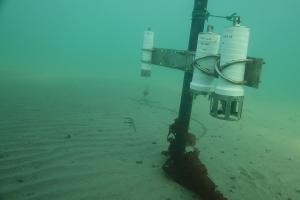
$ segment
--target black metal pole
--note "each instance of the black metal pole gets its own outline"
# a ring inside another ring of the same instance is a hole
[[[216,186],[212,180],[208,176],[207,168],[205,166],[199,159],[199,150],[195,147],[193,151],[185,152],[186,145],[194,146],[195,144],[195,136],[188,132],[192,109],[193,97],[190,91],[190,86],[193,76],[193,71],[185,71],[179,113],[178,117],[173,124],[169,126],[168,140],[170,144],[167,152],[163,152],[169,157],[162,167],[164,171],[178,183],[195,192],[203,199],[216,200],[226,200],[222,193],[216,190]],[[197,48],[198,38],[199,33],[203,31],[206,18],[208,0],[194,0],[194,6],[190,34],[188,50],[195,52]]]
[[[193,101],[193,97],[190,92],[190,83],[192,80],[193,75],[193,71],[185,71],[184,78],[182,90],[181,100],[178,119],[178,123],[181,127],[175,137],[177,153],[184,153],[185,149],[185,139],[188,132],[191,115],[192,105]],[[207,7],[208,0],[194,0],[194,7],[192,17],[192,21],[190,33],[189,43],[188,50],[191,51],[196,51],[198,39],[198,33],[203,32],[205,21],[205,14]]]

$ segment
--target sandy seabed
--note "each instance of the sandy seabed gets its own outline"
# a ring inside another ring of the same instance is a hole
[[[195,195],[173,182],[165,176],[160,167],[166,159],[161,153],[167,146],[166,138],[169,124],[176,118],[180,95],[180,87],[175,88],[159,87],[153,83],[146,99],[142,96],[144,85],[136,82],[121,79],[118,84],[107,79],[100,81],[92,79],[50,80],[44,81],[32,79],[18,81],[6,81],[1,84],[0,109],[0,200],[75,200],[79,199],[96,200],[188,200],[197,199]],[[238,122],[225,122],[214,119],[208,115],[209,102],[204,97],[198,97],[194,103],[191,130],[197,137],[197,145],[201,152],[200,157],[207,166],[210,175],[223,193],[230,200],[300,200],[300,158],[299,111],[294,111],[292,103],[285,107],[279,102],[256,101],[250,98],[245,101],[243,119]]]

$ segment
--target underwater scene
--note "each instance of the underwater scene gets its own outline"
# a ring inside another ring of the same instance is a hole
[[[280,1],[196,0],[128,0],[124,1],[104,0],[0,0],[0,200],[226,200],[300,200],[300,89],[300,70],[298,58],[300,52],[299,1],[293,0]]]

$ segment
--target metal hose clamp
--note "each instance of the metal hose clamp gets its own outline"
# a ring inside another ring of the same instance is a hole
[[[233,84],[240,85],[244,85],[248,82],[244,80],[243,81],[239,81],[231,79],[225,76],[222,72],[223,69],[224,71],[224,69],[229,67],[235,64],[242,63],[250,63],[254,61],[251,59],[241,59],[239,60],[235,60],[227,63],[221,66],[220,67],[218,62],[215,66],[215,70],[220,77],[229,82]]]
[[[211,70],[207,68],[203,67],[200,66],[198,62],[201,61],[202,61],[209,58],[215,58],[217,63],[219,62],[220,56],[221,55],[209,55],[199,58],[195,59],[193,63],[192,62],[192,66],[201,71],[205,74],[211,76],[215,76],[215,74],[214,70]]]

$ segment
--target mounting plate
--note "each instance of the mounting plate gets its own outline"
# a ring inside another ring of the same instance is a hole
[[[247,62],[246,65],[244,77],[245,83],[246,86],[251,87],[258,88],[261,81],[260,80],[262,68],[262,65],[266,63],[265,62],[262,58],[260,58],[249,57],[247,58],[251,60],[251,62]]]
[[[192,70],[191,64],[193,63],[195,53],[193,52],[181,50],[177,50],[160,48],[154,48],[152,52],[152,59],[151,64],[156,65],[172,68],[173,68],[185,71],[188,70]]]

